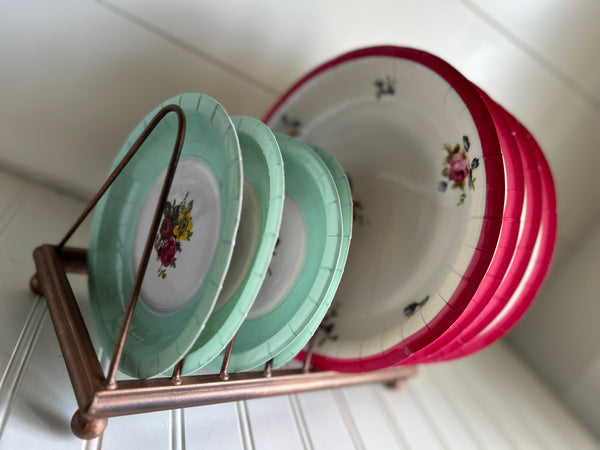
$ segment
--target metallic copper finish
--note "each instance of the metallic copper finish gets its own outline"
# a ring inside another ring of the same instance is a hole
[[[229,381],[223,381],[217,376],[208,375],[183,377],[181,385],[175,386],[167,379],[129,380],[119,382],[119,387],[115,390],[104,390],[97,393],[84,416],[89,418],[108,417],[155,411],[206,405],[273,396],[330,388],[337,388],[365,383],[386,382],[409,377],[416,373],[416,368],[411,366],[402,366],[378,371],[358,373],[319,372],[306,374],[295,371],[273,371],[272,377],[266,378],[259,372],[231,373]]]
[[[87,250],[82,248],[69,247],[57,248],[58,253],[59,252],[61,261],[67,274],[68,273],[88,274],[87,265]]]
[[[233,346],[234,345],[236,336],[234,336],[227,346],[225,352],[219,376],[221,380],[226,381],[229,379],[229,375],[227,371],[228,366],[232,352]]]
[[[142,133],[99,190],[57,246],[58,250],[62,248],[85,219],[100,199],[131,159],[156,126],[168,112],[174,112],[178,115],[179,121],[179,127],[177,137],[176,148],[179,142],[180,135],[182,128],[185,129],[185,115],[182,109],[176,105],[167,105],[159,111],[150,123]]]
[[[103,431],[108,417],[258,398],[322,389],[333,388],[373,382],[394,382],[408,378],[416,373],[416,367],[405,366],[364,373],[313,372],[305,373],[304,368],[299,370],[272,370],[270,378],[261,372],[248,372],[228,374],[226,368],[234,344],[231,340],[224,363],[227,380],[223,380],[223,374],[191,376],[181,377],[177,366],[171,378],[158,378],[143,380],[122,380],[115,389],[108,389],[92,344],[67,278],[56,248],[50,245],[44,245],[35,250],[34,255],[40,284],[45,294],[53,322],[77,400],[79,408],[73,419],[72,431],[84,440],[99,436]]]
[[[44,296],[41,284],[38,276],[37,273],[31,277],[30,282],[30,289],[35,295]]]
[[[265,368],[263,372],[263,376],[267,378],[270,378],[272,375],[272,370],[273,358],[266,363]]]
[[[395,390],[401,389],[404,385],[405,384],[405,380],[403,379],[398,379],[385,383],[387,387],[388,387]]]
[[[314,346],[315,336],[313,335],[309,341],[303,364],[303,372],[307,374],[310,370],[310,364],[314,348]]]
[[[81,439],[89,440],[99,436],[103,433],[107,425],[108,421],[106,418],[101,418],[88,421],[83,418],[79,410],[73,415],[71,422],[71,429],[74,434]]]
[[[54,246],[44,245],[34,250],[34,258],[37,270],[37,275],[47,302],[51,317],[65,361],[71,382],[73,386],[79,407],[84,408],[88,406],[97,391],[104,388],[104,376],[94,348],[62,265]]]
[[[175,385],[179,385],[182,383],[181,378],[181,371],[183,364],[184,360],[182,359],[175,365],[173,373],[171,377],[171,382]]]
[[[58,246],[42,245],[33,252],[37,271],[30,281],[32,291],[45,297],[79,408],[72,418],[71,427],[75,435],[83,439],[92,439],[102,434],[107,425],[107,417],[213,404],[374,382],[385,382],[395,386],[416,373],[416,367],[404,366],[362,373],[310,372],[310,362],[315,337],[311,338],[302,370],[272,370],[272,360],[267,363],[264,372],[249,372],[229,374],[227,369],[235,340],[235,336],[227,346],[220,374],[181,377],[182,360],[176,365],[170,378],[157,378],[145,380],[126,380],[116,383],[114,379],[141,283],[159,221],[181,150],[185,125],[185,118],[181,109],[173,104],[161,110],[142,134]],[[138,271],[107,378],[103,376],[102,370],[66,274],[68,272],[87,273],[86,249],[64,247],[67,241],[164,115],[174,111],[179,116],[179,127],[176,144],[148,238],[143,260]]]
[[[144,276],[153,247],[154,239],[159,227],[167,198],[175,173],[184,141],[186,121],[184,111],[176,105],[168,105],[160,110],[133,145],[109,179],[111,183],[118,174],[136,152],[158,124],[168,113],[175,112],[178,117],[178,127],[175,145],[167,171],[165,179],[157,205],[144,250],[129,299],[120,331],[116,342],[107,377],[107,387],[111,389],[117,388],[115,379],[128,331],[133,315]],[[85,210],[85,216],[90,212]],[[102,189],[99,193],[105,193]],[[66,239],[71,235],[67,234]]]

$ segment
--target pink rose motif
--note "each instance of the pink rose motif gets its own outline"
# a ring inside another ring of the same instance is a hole
[[[463,154],[459,153],[452,157],[449,163],[450,168],[449,169],[448,178],[455,183],[459,184],[466,179],[469,173],[469,166],[467,158]]]
[[[166,240],[170,238],[174,227],[171,219],[167,217],[163,221],[160,228],[160,235],[162,240]]]
[[[176,253],[176,244],[175,239],[171,238],[166,241],[163,245],[160,255],[161,264],[165,267],[169,267],[173,261]]]

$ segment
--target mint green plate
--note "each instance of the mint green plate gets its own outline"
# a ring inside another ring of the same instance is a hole
[[[317,146],[309,144],[312,149],[323,161],[327,166],[330,171],[335,183],[340,200],[342,219],[342,226],[343,234],[340,255],[337,263],[336,270],[325,298],[317,312],[303,332],[283,351],[274,358],[273,363],[274,368],[281,366],[296,356],[305,346],[317,330],[328,310],[335,295],[343,273],[349,249],[352,234],[353,212],[353,204],[350,186],[343,169],[334,157],[323,149]]]
[[[240,327],[257,295],[267,273],[279,231],[283,211],[284,193],[284,171],[282,158],[276,138],[268,127],[254,118],[253,117],[231,117],[238,134],[241,149],[245,179],[241,219],[231,264],[215,307],[204,329],[190,352],[186,355],[182,372],[187,374],[203,367],[219,354],[226,346]]]
[[[169,104],[179,104],[186,114],[186,135],[177,171],[171,188],[132,320],[119,368],[124,373],[133,377],[146,378],[167,371],[187,353],[197,339],[213,308],[229,265],[240,217],[242,200],[242,165],[237,133],[227,113],[214,99],[201,94],[182,94],[165,102],[147,115],[131,134],[113,163],[115,167],[160,108]],[[176,136],[177,117],[171,112],[159,124],[98,204],[93,220],[88,256],[91,309],[100,342],[107,355],[112,355],[140,259]]]
[[[282,221],[279,235],[268,272],[260,291],[246,319],[238,331],[228,369],[233,372],[252,369],[265,363],[284,350],[305,330],[324,302],[335,274],[342,244],[342,224],[340,204],[334,180],[324,162],[303,143],[286,135],[275,134],[282,153],[285,173],[285,197]],[[207,366],[218,371],[224,358],[221,354]]]

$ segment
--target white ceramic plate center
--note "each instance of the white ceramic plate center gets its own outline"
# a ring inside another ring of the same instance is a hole
[[[337,330],[340,335],[367,336],[373,333],[373,320],[384,328],[393,327],[407,318],[403,313],[404,307],[429,295],[446,278],[448,263],[454,259],[463,241],[465,213],[469,209],[470,197],[465,200],[465,204],[456,207],[458,194],[445,195],[437,189],[442,168],[443,144],[459,142],[462,136],[457,134],[453,123],[446,124],[417,107],[399,102],[383,103],[372,100],[344,104],[333,113],[327,112],[306,126],[303,137],[308,142],[317,142],[338,159],[351,180],[354,203],[354,237],[345,271],[337,295],[340,300],[340,313],[345,315]],[[364,320],[364,302],[369,304],[369,321]]]
[[[258,198],[256,191],[251,183],[245,178],[243,189],[243,197],[241,217],[231,262],[228,272],[224,281],[223,289],[218,299],[213,311],[217,311],[231,299],[243,280],[251,263],[255,253],[259,235],[260,225],[260,210]]]
[[[281,226],[278,240],[274,250],[269,270],[256,299],[249,313],[248,318],[261,316],[276,308],[286,297],[296,282],[305,260],[307,243],[307,236],[306,227],[302,213],[298,205],[291,195],[286,193],[284,202]]]
[[[155,312],[166,314],[179,310],[186,304],[201,286],[211,262],[218,242],[221,219],[221,203],[218,183],[209,166],[199,159],[188,158],[180,160],[167,201],[142,285],[140,296],[145,305]],[[133,274],[137,273],[155,209],[166,174],[166,168],[155,181],[143,204],[136,223],[133,240],[132,259]]]

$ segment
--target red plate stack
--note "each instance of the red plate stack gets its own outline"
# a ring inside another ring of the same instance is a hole
[[[482,349],[504,336],[525,313],[546,277],[555,244],[557,223],[555,187],[550,169],[540,147],[524,126],[448,63],[422,50],[390,46],[380,46],[357,50],[328,61],[301,78],[276,103],[263,121],[275,131],[285,132],[329,151],[343,166],[352,185],[354,205],[353,236],[345,272],[331,308],[315,339],[313,362],[318,368],[345,371],[373,370],[399,364],[416,364],[459,358]]]

